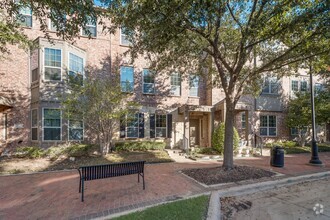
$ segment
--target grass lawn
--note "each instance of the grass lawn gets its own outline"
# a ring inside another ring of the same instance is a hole
[[[133,213],[113,219],[120,220],[134,220],[138,219],[149,220],[160,220],[164,219],[169,220],[174,220],[178,219],[183,220],[199,220],[206,219],[207,212],[208,208],[209,196],[203,195],[205,196],[201,196],[194,198],[173,202],[166,204],[146,209],[146,210]]]

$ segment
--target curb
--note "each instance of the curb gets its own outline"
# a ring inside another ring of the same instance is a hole
[[[239,196],[272,189],[279,187],[283,187],[293,185],[298,183],[305,182],[326,178],[330,176],[330,171],[326,171],[328,172],[323,172],[319,173],[300,176],[292,177],[287,178],[283,179],[252,184],[232,187],[224,190],[220,190],[212,192],[209,207],[208,213],[207,220],[217,220],[222,219],[221,210],[220,198],[226,196]]]

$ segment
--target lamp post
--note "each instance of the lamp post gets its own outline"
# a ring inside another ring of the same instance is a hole
[[[311,113],[312,119],[312,140],[311,144],[312,156],[309,162],[310,164],[315,165],[320,165],[322,164],[322,160],[321,162],[318,155],[318,147],[316,141],[316,137],[315,118],[315,112],[314,93],[314,89],[312,73],[312,68],[310,65],[310,85],[311,101],[311,105],[312,115]]]

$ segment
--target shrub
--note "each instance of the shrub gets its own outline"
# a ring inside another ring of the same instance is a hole
[[[24,158],[29,158],[31,159],[40,158],[44,156],[45,152],[44,150],[38,147],[32,146],[30,147],[18,147],[15,152],[15,156],[17,157]]]
[[[330,150],[330,144],[320,143],[319,145],[318,143],[318,148],[319,152],[329,152]]]
[[[225,130],[225,124],[221,122],[217,128],[216,127],[212,135],[212,148],[214,149],[221,154],[223,154],[224,150],[224,146]],[[235,127],[233,129],[233,143],[234,153],[238,151],[239,143],[239,136],[237,131]]]
[[[58,146],[53,146],[47,149],[45,153],[45,156],[47,156],[51,159],[56,159],[60,156],[65,154],[68,147],[68,145],[56,145]]]
[[[213,155],[218,154],[218,151],[214,150],[213,148],[207,147],[203,147],[201,148],[196,148],[196,152],[202,154],[206,154]]]
[[[165,148],[166,144],[165,142],[144,141],[127,141],[123,142],[117,142],[115,145],[115,150],[118,151],[139,151],[156,150],[162,150]]]

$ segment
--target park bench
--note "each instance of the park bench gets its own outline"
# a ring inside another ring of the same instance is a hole
[[[79,173],[80,177],[79,184],[79,193],[81,193],[81,200],[83,203],[84,199],[84,182],[87,181],[107,178],[121,176],[134,174],[138,174],[138,182],[140,182],[140,176],[142,177],[143,181],[143,189],[145,189],[144,172],[144,167],[145,161],[139,161],[135,162],[115,163],[109,164],[89,166],[82,166],[78,168]]]

